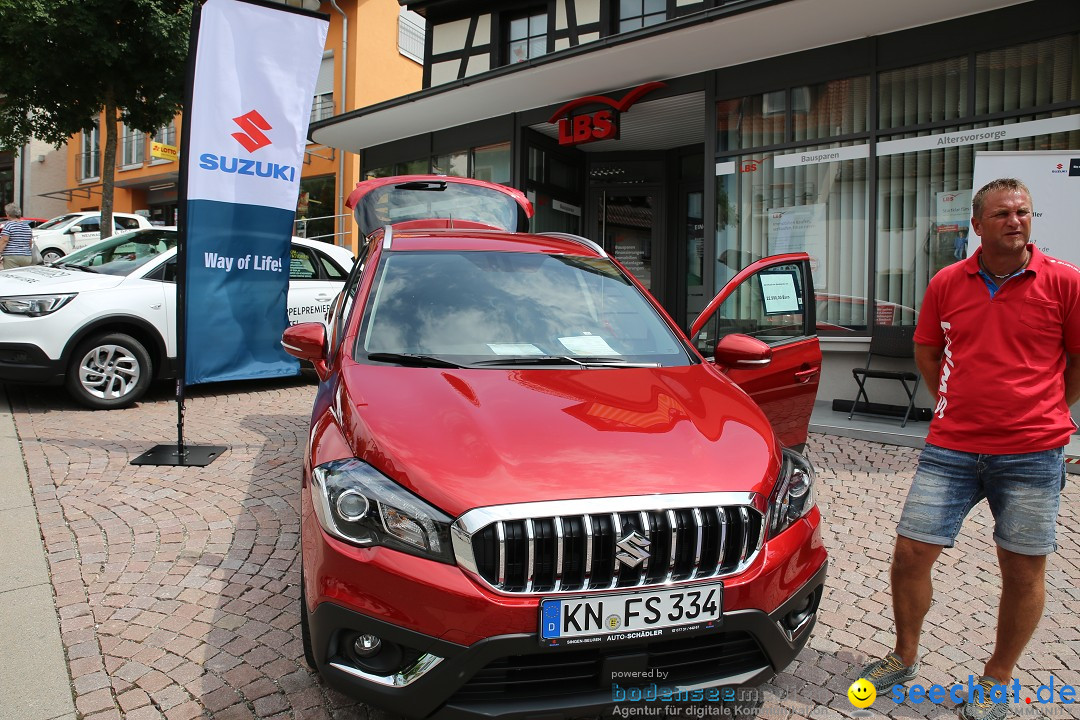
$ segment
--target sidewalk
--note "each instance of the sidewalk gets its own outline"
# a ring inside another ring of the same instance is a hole
[[[0,720],[49,720],[76,717],[67,665],[62,646],[52,585],[46,562],[35,508],[24,463],[21,445],[17,436],[6,392],[0,386],[0,539],[0,629]]]

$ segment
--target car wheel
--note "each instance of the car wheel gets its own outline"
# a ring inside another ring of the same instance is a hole
[[[64,257],[64,253],[56,248],[51,248],[44,250],[41,254],[43,263],[52,263],[57,261]]]
[[[76,349],[67,368],[66,382],[68,390],[78,402],[95,409],[114,409],[130,406],[144,395],[151,383],[152,377],[152,364],[149,354],[141,343],[129,335],[118,333],[96,335],[81,343]]]
[[[301,636],[305,662],[313,670],[317,670],[317,667],[310,634],[308,614],[306,600],[305,586],[303,576],[301,577],[300,612],[300,622]]]

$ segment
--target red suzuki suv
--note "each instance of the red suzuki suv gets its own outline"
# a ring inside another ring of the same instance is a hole
[[[567,234],[522,232],[533,208],[517,190],[480,181],[436,176],[402,176],[361,182],[348,200],[368,242],[329,315],[329,322],[292,325],[281,341],[290,353],[313,364],[320,379],[305,460],[302,494],[302,632],[306,657],[333,688],[411,718],[477,718],[594,715],[623,701],[666,703],[723,700],[739,687],[761,684],[792,662],[813,628],[827,566],[811,466],[800,454],[821,367],[808,256],[796,253],[757,261],[736,275],[685,334],[621,264],[591,240]]]

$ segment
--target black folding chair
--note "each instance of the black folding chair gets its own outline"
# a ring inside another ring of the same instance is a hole
[[[852,368],[852,374],[858,384],[858,394],[852,403],[849,421],[857,411],[858,402],[862,399],[868,407],[870,403],[866,392],[865,383],[867,379],[883,379],[900,381],[909,399],[908,407],[902,419],[901,428],[905,426],[915,407],[915,395],[919,387],[920,375],[913,371],[871,369],[871,365],[875,358],[903,358],[914,360],[914,345],[913,338],[915,326],[874,325],[872,331],[870,345],[865,368]]]

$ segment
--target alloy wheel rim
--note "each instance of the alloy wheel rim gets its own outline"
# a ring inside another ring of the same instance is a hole
[[[121,398],[130,393],[137,385],[141,377],[141,369],[138,359],[126,348],[119,345],[112,344],[98,346],[90,350],[79,363],[78,375],[80,384],[87,393],[102,400],[112,400]]]

